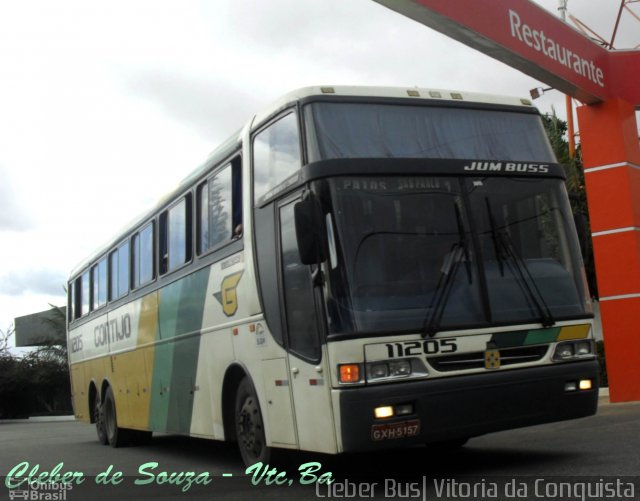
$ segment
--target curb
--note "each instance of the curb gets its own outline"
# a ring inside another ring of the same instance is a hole
[[[75,416],[71,415],[66,416],[40,416],[30,417],[26,419],[6,419],[0,420],[0,424],[17,423],[30,423],[53,422],[70,422],[75,421]]]
[[[29,417],[27,421],[32,422],[56,422],[75,421],[75,415],[68,415],[66,416],[47,416]]]

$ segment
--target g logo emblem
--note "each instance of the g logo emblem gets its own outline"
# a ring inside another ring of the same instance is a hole
[[[215,294],[216,299],[221,303],[224,314],[229,317],[233,316],[236,312],[238,308],[237,287],[243,272],[241,271],[225,277],[222,281],[220,292]]]

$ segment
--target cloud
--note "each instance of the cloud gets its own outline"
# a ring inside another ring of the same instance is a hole
[[[29,210],[22,201],[7,171],[1,163],[0,165],[0,230],[23,231],[30,229],[35,226]]]
[[[41,268],[39,269],[25,269],[17,271],[13,271],[0,276],[0,294],[15,296],[27,294],[39,294],[55,296],[63,296],[66,282],[66,277],[64,273],[58,270],[52,269]]]
[[[125,76],[125,83],[128,92],[157,105],[171,118],[191,128],[209,141],[213,139],[219,140],[228,137],[236,128],[240,128],[258,109],[262,100],[254,96],[244,93],[232,83],[211,79],[206,76],[199,77],[183,75],[178,76],[162,70],[150,69]]]

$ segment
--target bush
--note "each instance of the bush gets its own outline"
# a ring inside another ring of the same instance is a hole
[[[66,361],[54,356],[46,349],[33,352],[20,359],[7,353],[0,354],[0,419],[21,418],[37,415],[63,415],[72,413],[71,397],[69,373]]]

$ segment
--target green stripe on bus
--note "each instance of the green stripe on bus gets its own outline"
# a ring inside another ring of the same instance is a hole
[[[522,346],[527,336],[527,331],[516,331],[512,332],[507,332],[495,333],[492,337],[490,343],[492,343],[495,348],[506,348],[511,347]]]
[[[209,269],[203,269],[171,284],[161,290],[159,296],[159,334],[161,342],[156,349],[156,362],[154,366],[152,410],[152,418],[157,430],[187,434],[190,430],[200,339],[200,334],[208,279]],[[178,336],[186,336],[177,340],[173,339]],[[166,391],[162,391],[163,383]]]
[[[171,379],[173,356],[172,357],[173,343],[164,343],[155,345],[152,385],[152,396],[151,400],[149,421],[151,429],[155,431],[167,431],[167,420],[170,401]]]
[[[506,348],[530,345],[551,343],[556,341],[561,331],[560,327],[555,328],[541,329],[537,329],[526,331],[518,331],[495,333],[492,337],[490,342],[497,348]]]
[[[532,330],[528,331],[524,344],[525,345],[543,344],[555,342],[560,332],[560,328],[559,327],[555,328],[541,329]]]

